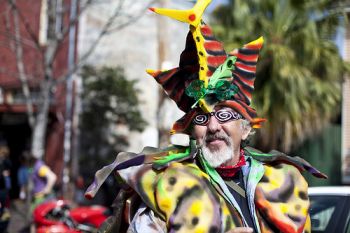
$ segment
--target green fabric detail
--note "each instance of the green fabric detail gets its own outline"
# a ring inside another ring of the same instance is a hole
[[[255,159],[251,159],[251,169],[248,180],[249,182],[253,182],[253,186],[257,186],[255,185],[260,181],[264,174],[264,170],[262,164],[256,160]]]
[[[164,195],[165,194],[165,190],[161,187],[165,186],[163,184],[164,180],[161,178],[159,179],[158,180],[158,181],[156,185],[157,191],[158,191],[160,195]]]
[[[185,91],[186,93],[189,97],[193,97],[194,99],[198,100],[205,96],[207,91],[204,84],[204,81],[200,80],[195,80],[190,83],[190,84],[186,89]]]
[[[206,173],[210,176],[211,179],[215,181],[215,182],[220,184],[222,180],[220,176],[214,168],[210,166],[206,160],[201,157],[203,156],[199,156],[199,160]]]
[[[190,139],[189,145],[191,149],[191,152],[193,152],[197,150],[197,144],[195,139],[191,138]]]
[[[169,155],[162,157],[159,158],[154,161],[154,164],[157,166],[163,166],[167,164],[172,161],[176,161],[181,159],[189,155],[190,153],[190,147],[189,147],[185,149],[185,152],[181,153],[170,153]]]
[[[259,226],[259,222],[256,211],[255,206],[254,197],[255,199],[255,190],[257,185],[263,176],[265,171],[265,170],[262,164],[258,161],[248,155],[246,157],[246,161],[250,161],[250,167],[249,172],[250,173],[246,174],[247,178],[246,182],[246,186],[248,203],[250,210],[253,210],[253,219],[257,227],[258,225]],[[261,233],[261,231],[259,227],[258,227],[258,233]],[[244,149],[247,151],[247,148]]]
[[[199,100],[205,98],[205,96],[210,94],[214,94],[219,101],[222,101],[230,99],[238,92],[238,87],[226,79],[232,76],[232,72],[235,68],[234,64],[235,64],[237,58],[234,56],[229,56],[223,64],[219,66],[211,77],[208,84],[207,89],[205,86],[204,81],[200,80],[196,80],[192,81],[186,89],[185,92],[188,96],[194,98],[196,101],[191,108],[194,108],[198,104]]]
[[[244,148],[246,152],[247,152],[252,156],[272,156],[271,154],[267,153],[263,153],[253,148],[250,147],[246,147]]]

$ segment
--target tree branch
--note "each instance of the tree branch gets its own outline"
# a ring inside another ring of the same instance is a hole
[[[12,8],[13,15],[14,21],[14,28],[16,41],[15,45],[16,59],[16,63],[19,74],[19,76],[22,86],[22,90],[26,100],[27,111],[29,123],[32,129],[34,127],[35,121],[33,108],[33,104],[31,99],[31,95],[25,71],[23,60],[23,50],[22,45],[23,44],[19,43],[21,37],[20,30],[18,13],[17,8]],[[10,0],[11,4],[15,5],[15,0]]]
[[[19,42],[18,39],[14,36],[16,35],[14,35],[7,30],[5,31],[0,30],[0,34],[4,35],[7,39],[12,40],[16,43],[21,43],[23,44],[31,47],[37,49],[37,47],[35,43],[31,40],[26,39],[21,37]]]
[[[10,5],[13,11],[16,11],[18,16],[17,17],[19,16],[20,19],[23,23],[25,27],[25,29],[31,38],[33,43],[34,43],[36,48],[40,50],[41,50],[41,48],[38,39],[36,35],[32,29],[30,25],[26,19],[18,9],[17,5],[16,5],[15,1],[11,0],[8,0],[8,2]]]
[[[122,23],[117,26],[110,29],[109,30],[107,33],[109,34],[122,29],[131,24],[134,23],[139,20],[144,13],[148,8],[160,0],[151,0],[146,6],[140,10],[139,14],[135,15],[128,15],[127,17],[128,19],[129,20],[124,23]]]
[[[56,31],[54,35],[54,37],[50,38],[48,42],[47,51],[45,51],[45,66],[51,66],[56,56],[59,49],[62,44],[62,42],[67,35],[70,29],[73,25],[77,24],[79,20],[82,13],[92,4],[92,0],[87,0],[85,4],[81,7],[75,18],[74,18],[69,21],[67,26],[65,27],[60,31]],[[62,11],[58,12],[59,15],[61,15],[62,20],[63,19],[63,15],[68,11],[62,9]],[[57,12],[55,11],[50,11],[49,9],[48,14],[50,18],[50,15],[53,17],[51,14],[56,14]],[[65,25],[64,22],[63,25]]]
[[[127,22],[123,23],[112,29],[111,28],[116,19],[120,14],[122,11],[125,0],[120,0],[118,5],[114,11],[113,15],[108,19],[106,23],[103,27],[99,34],[86,53],[80,58],[78,63],[69,70],[68,70],[66,74],[62,76],[55,80],[57,84],[63,82],[67,79],[66,78],[73,74],[84,65],[88,57],[92,54],[103,37],[104,36],[109,33],[113,31],[114,32],[118,30],[120,30],[131,24],[136,22],[144,12],[145,9],[149,9],[147,8],[159,0],[153,0],[148,3],[146,7],[145,7],[141,10],[139,14],[135,15],[132,18],[130,15],[130,19]]]
[[[72,26],[77,24],[79,21],[80,17],[85,11],[92,3],[92,0],[87,0],[85,4],[81,7],[80,7],[78,12],[75,18],[71,19],[66,27],[63,27],[63,28],[59,34],[55,37],[57,38],[59,42],[63,40],[67,35],[69,31],[69,30]],[[63,14],[67,11],[63,11],[59,13],[63,16]]]

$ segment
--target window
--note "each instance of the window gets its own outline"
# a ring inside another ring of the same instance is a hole
[[[323,231],[325,230],[328,225],[328,224],[335,209],[335,206],[329,206],[324,209],[314,214],[311,219],[312,225],[312,230]]]
[[[346,233],[350,233],[350,214],[347,220],[347,224]]]
[[[342,213],[346,199],[346,197],[342,196],[310,196],[311,202],[310,212],[312,232],[318,233],[323,232],[333,232],[333,230],[338,227],[340,223],[344,224],[344,219],[341,218],[345,216],[337,216]]]

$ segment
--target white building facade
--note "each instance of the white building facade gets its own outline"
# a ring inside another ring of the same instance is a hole
[[[168,19],[166,17],[157,15],[146,8],[145,0],[133,0],[128,9],[124,9],[125,14],[136,12],[142,15],[137,21],[120,30],[116,30],[103,37],[92,54],[87,60],[87,64],[98,67],[105,66],[110,66],[112,67],[121,66],[125,69],[126,77],[131,80],[137,80],[137,87],[140,91],[139,96],[141,103],[140,107],[144,118],[148,124],[144,131],[140,133],[136,132],[123,132],[128,134],[130,139],[130,150],[135,151],[141,151],[143,147],[148,146],[158,147],[158,126],[166,127],[170,130],[172,123],[183,115],[181,111],[177,109],[175,104],[169,100],[165,101],[164,107],[158,111],[159,86],[154,79],[145,72],[146,68],[155,69],[165,68],[169,69],[178,66],[179,57],[185,45],[186,35],[188,31],[188,26],[180,22]],[[108,18],[112,15],[118,1],[106,0],[86,10],[82,16],[79,24],[78,51],[79,57],[83,56],[94,42]],[[174,1],[166,0],[163,4],[170,8],[184,9],[192,7],[193,3],[186,1]],[[161,62],[159,55],[159,39],[158,34],[159,30],[158,25],[163,25],[160,31],[164,34],[161,35],[162,41],[165,45],[164,55]],[[157,3],[155,7],[160,6]]]

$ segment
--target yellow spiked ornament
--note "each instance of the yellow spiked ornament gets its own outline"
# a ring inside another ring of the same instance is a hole
[[[187,23],[195,27],[197,27],[199,24],[203,14],[208,5],[210,4],[212,0],[198,0],[197,2],[192,9],[184,10],[167,9],[163,8],[148,8],[158,14],[170,17],[179,21]]]
[[[160,8],[148,8],[152,11],[158,14],[166,16],[188,24],[190,25],[190,30],[194,39],[197,49],[197,51],[201,51],[202,56],[198,56],[198,61],[201,68],[199,71],[199,79],[203,81],[206,88],[208,85],[208,79],[207,74],[208,68],[206,58],[206,54],[203,42],[204,39],[200,30],[200,25],[203,13],[208,6],[212,0],[198,0],[192,9],[184,10],[180,10]],[[199,102],[199,106],[206,112],[211,112],[212,110],[210,106],[206,103],[204,99]],[[153,74],[156,72],[152,70],[147,70],[147,74],[148,73],[153,76]],[[194,38],[199,38],[199,42]]]
[[[257,39],[251,42],[246,45],[247,46],[255,45],[262,44],[264,43],[264,39],[262,36]]]

